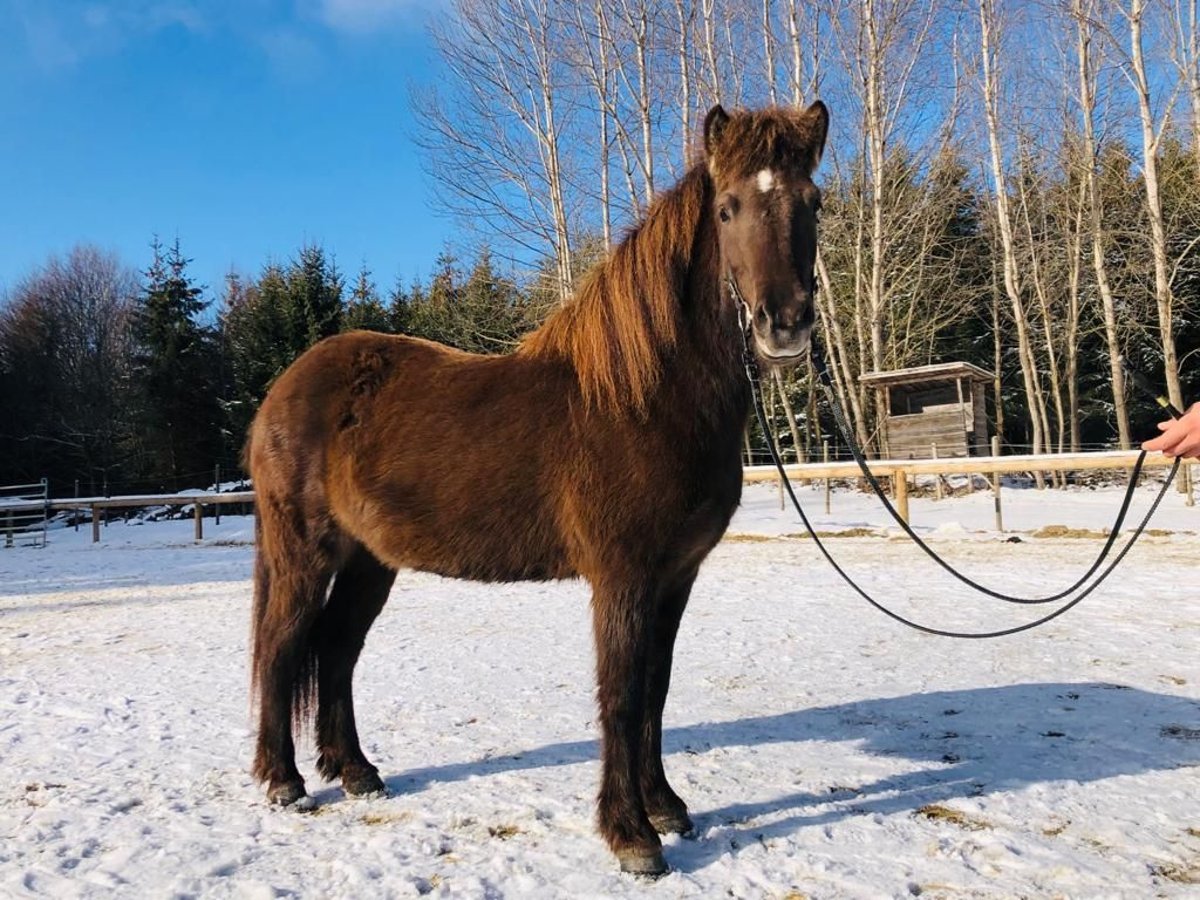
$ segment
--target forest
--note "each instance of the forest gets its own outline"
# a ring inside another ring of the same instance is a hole
[[[201,487],[237,473],[245,428],[271,381],[306,347],[328,335],[357,327],[417,335],[477,352],[507,352],[572,292],[649,205],[694,162],[694,131],[711,105],[804,104],[819,96],[832,110],[833,133],[817,179],[823,191],[817,325],[859,443],[883,456],[878,398],[858,382],[862,374],[961,359],[994,373],[987,410],[1005,451],[1043,453],[1132,446],[1151,433],[1159,412],[1129,391],[1117,360],[1125,354],[1182,408],[1200,396],[1200,43],[1196,0],[814,0],[616,0],[612,3],[538,0],[454,0],[430,28],[447,77],[394,115],[412,117],[440,210],[461,224],[462,239],[429,264],[430,278],[380,287],[366,267],[351,275],[338,270],[334,249],[309,244],[253,273],[231,272],[220,286],[199,286],[189,272],[186,246],[148,236],[147,258],[130,262],[87,244],[50,258],[0,295],[0,483],[49,478],[55,496]],[[837,456],[846,452],[806,365],[770,377],[771,436],[791,459],[819,458],[825,440]]]

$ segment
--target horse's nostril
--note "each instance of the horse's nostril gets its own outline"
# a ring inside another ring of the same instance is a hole
[[[760,306],[757,310],[754,317],[756,326],[759,328],[764,330],[768,328],[770,324],[770,318],[764,306]]]

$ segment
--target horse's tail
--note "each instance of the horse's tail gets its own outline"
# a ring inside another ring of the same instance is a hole
[[[270,573],[263,542],[263,521],[258,502],[255,506],[255,548],[253,578],[253,597],[251,619],[251,694],[252,698],[257,696],[260,678],[264,624],[269,600]]]
[[[272,584],[273,574],[272,557],[281,539],[278,533],[280,524],[277,520],[265,521],[263,506],[266,502],[265,491],[260,491],[255,504],[255,528],[256,546],[253,576],[253,592],[251,634],[252,657],[251,662],[251,696],[257,698],[268,666],[280,664],[277,654],[281,651],[279,632],[287,629],[298,615],[306,613],[294,605],[307,595],[290,592],[277,593],[272,609]],[[291,686],[291,701],[294,729],[298,732],[304,724],[311,720],[317,697],[317,649],[310,629],[304,636],[301,644],[282,651],[292,658],[296,674]]]

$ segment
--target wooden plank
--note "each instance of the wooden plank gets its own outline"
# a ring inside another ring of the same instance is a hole
[[[994,378],[993,374],[968,362],[948,362],[883,372],[868,372],[859,376],[859,382],[864,385],[885,386],[928,381],[951,380],[958,378],[966,378],[974,381],[989,382]]]
[[[1108,469],[1131,468],[1139,455],[1138,451],[1118,451],[1088,453],[970,457],[959,459],[918,460],[892,459],[867,461],[870,471],[878,477],[889,476],[898,469],[911,474],[1008,474],[1038,471],[1090,471]],[[862,477],[858,465],[851,460],[827,463],[790,464],[784,468],[790,478],[849,478]],[[745,467],[743,475],[746,482],[770,481],[779,478],[774,466]],[[1144,464],[1144,469],[1169,468],[1175,461],[1160,454],[1149,454]]]
[[[141,506],[164,505],[187,505],[199,501],[206,505],[242,503],[253,503],[255,495],[253,491],[241,491],[216,494],[170,495],[127,495],[111,497],[91,497],[51,500],[46,505],[53,510],[70,510],[94,507],[105,508],[127,508]],[[37,507],[41,508],[43,504],[38,500]],[[14,508],[19,508],[25,504],[17,504]]]

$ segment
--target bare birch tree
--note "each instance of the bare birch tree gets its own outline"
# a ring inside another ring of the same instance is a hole
[[[572,295],[572,217],[569,213],[562,136],[577,99],[569,94],[561,53],[563,21],[551,15],[551,0],[455,0],[453,17],[434,30],[434,39],[454,79],[450,93],[416,101],[421,119],[423,145],[438,155],[439,163],[429,171],[443,189],[440,200],[448,210],[466,216],[480,217],[499,233],[534,253],[548,253],[554,259],[559,294],[564,299]]]
[[[1170,27],[1172,34],[1171,58],[1177,70],[1181,83],[1186,85],[1190,115],[1192,150],[1197,176],[1200,177],[1200,25],[1197,0],[1173,0],[1170,10]]]
[[[1102,197],[1097,184],[1096,169],[1099,163],[1099,151],[1096,138],[1097,75],[1100,64],[1098,43],[1095,39],[1094,19],[1099,13],[1097,0],[1071,0],[1071,12],[1076,28],[1076,58],[1078,81],[1078,99],[1082,144],[1081,149],[1083,182],[1088,200],[1087,206],[1092,267],[1100,300],[1110,379],[1120,448],[1129,449],[1131,445],[1129,417],[1125,396],[1124,376],[1120,363],[1122,351],[1118,335],[1116,308],[1105,252],[1104,212]]]
[[[994,214],[1002,245],[1002,262],[1003,282],[1017,333],[1018,351],[1032,431],[1032,453],[1042,453],[1045,446],[1045,426],[1039,376],[1030,336],[1014,239],[1014,222],[1009,205],[1008,188],[1001,142],[999,23],[995,0],[979,0],[980,43],[982,66],[982,92],[993,193]]]
[[[1163,355],[1164,374],[1171,402],[1180,408],[1183,404],[1174,334],[1175,326],[1174,300],[1169,269],[1166,229],[1158,173],[1158,156],[1169,122],[1171,100],[1160,99],[1156,112],[1145,52],[1148,5],[1147,0],[1129,0],[1119,8],[1128,26],[1128,50],[1122,61],[1122,68],[1136,99],[1141,139],[1141,160],[1146,212],[1150,229],[1149,243],[1153,262],[1155,302],[1161,351]]]

